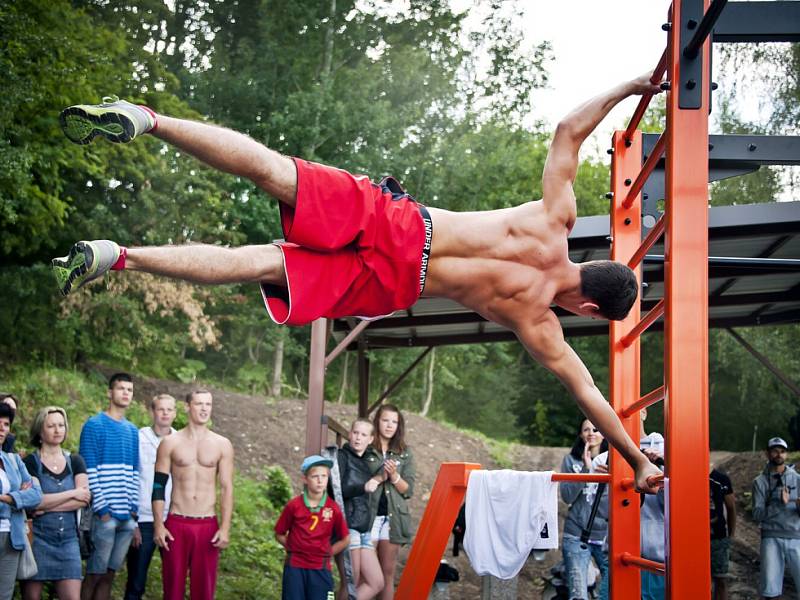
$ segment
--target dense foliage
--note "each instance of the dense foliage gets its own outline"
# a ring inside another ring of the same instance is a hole
[[[531,92],[547,83],[548,45],[527,46],[512,11],[491,11],[496,1],[483,0],[485,19],[479,33],[464,33],[464,18],[445,1],[394,3],[346,0],[243,0],[106,2],[98,0],[0,1],[0,261],[0,285],[4,291],[0,322],[4,337],[0,357],[4,366],[24,362],[67,367],[98,361],[152,376],[205,380],[244,390],[302,396],[307,388],[308,328],[285,330],[270,324],[254,286],[199,287],[135,274],[118,274],[63,300],[57,296],[45,263],[80,238],[111,238],[128,245],[175,243],[262,244],[281,236],[274,202],[249,182],[213,170],[150,137],[122,147],[100,141],[87,146],[73,146],[60,133],[56,117],[63,106],[115,94],[171,115],[208,120],[243,131],[280,151],[378,176],[392,172],[424,203],[456,210],[480,210],[515,205],[538,195],[549,135],[537,125],[524,127],[522,116],[531,111]],[[561,386],[513,343],[440,348],[434,354],[430,415],[495,437],[539,444],[567,444],[580,413]],[[797,411],[797,400],[723,332],[711,333],[711,440],[715,448],[749,449],[756,424],[760,443],[768,433],[786,433],[786,419]],[[713,187],[713,204],[773,200],[781,191],[782,179],[766,169],[746,179],[731,179]],[[742,333],[797,382],[797,327],[748,330]],[[582,163],[576,185],[580,215],[606,213],[607,167],[598,157]],[[419,350],[372,352],[372,394],[377,395],[416,358]],[[775,106],[789,107],[774,122],[788,127],[797,122],[797,47],[788,61]],[[339,360],[328,369],[326,397],[351,402],[357,396],[353,361]],[[607,392],[607,340],[599,338],[572,340],[602,390]],[[408,410],[426,409],[429,370],[421,366],[394,394],[392,399]],[[647,335],[642,389],[660,385],[660,335]],[[727,132],[746,129],[728,103],[719,104]],[[650,423],[662,425],[657,413]]]

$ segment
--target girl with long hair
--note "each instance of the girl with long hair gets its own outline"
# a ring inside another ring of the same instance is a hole
[[[581,541],[581,535],[586,528],[598,488],[598,483],[574,483],[560,482],[561,499],[570,506],[565,522],[562,547],[566,579],[570,599],[584,600],[588,598],[587,574],[589,562],[593,557],[601,573],[600,600],[608,600],[608,559],[604,544],[607,533],[608,503],[605,495],[601,500],[596,516],[589,533],[588,542]],[[593,459],[608,448],[608,444],[597,428],[588,419],[582,418],[579,423],[576,439],[570,451],[562,461],[561,472],[574,473],[591,473]]]
[[[382,468],[375,477],[380,482],[371,499],[371,506],[375,515],[372,531],[373,543],[377,541],[377,552],[385,584],[379,600],[392,600],[394,596],[394,579],[398,554],[401,546],[410,542],[412,537],[411,519],[407,501],[413,495],[415,478],[415,465],[413,455],[405,441],[405,420],[399,409],[391,404],[383,404],[376,413],[373,422],[376,433],[373,446],[383,459]]]

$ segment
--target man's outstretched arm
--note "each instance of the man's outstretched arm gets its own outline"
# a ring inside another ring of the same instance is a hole
[[[661,93],[660,86],[650,83],[650,73],[618,85],[578,106],[560,121],[556,129],[548,154],[543,173],[543,199],[549,213],[571,228],[576,217],[576,208],[572,185],[576,176],[578,165],[578,153],[581,145],[614,106],[629,96]]]
[[[549,311],[547,316],[540,322],[527,325],[517,329],[516,334],[531,355],[541,364],[557,376],[572,395],[583,413],[635,470],[636,488],[641,491],[657,492],[655,487],[648,485],[647,478],[653,475],[661,475],[661,471],[642,453],[624,429],[619,418],[594,383],[592,376],[579,357],[564,339],[561,327],[555,314]]]

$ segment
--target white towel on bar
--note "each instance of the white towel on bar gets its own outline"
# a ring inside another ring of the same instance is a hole
[[[503,579],[511,579],[517,575],[533,549],[550,549],[558,547],[558,504],[557,483],[552,481],[552,472],[526,472],[507,470],[492,471],[476,470],[471,473],[468,483],[466,497],[466,530],[463,546],[477,575],[490,575]]]

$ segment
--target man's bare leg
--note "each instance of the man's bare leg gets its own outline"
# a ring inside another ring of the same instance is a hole
[[[227,248],[211,245],[200,244],[196,245],[128,248],[125,268],[202,284],[222,284],[256,282],[263,282],[286,286],[286,279],[282,255],[278,247],[271,245],[245,246],[236,248]]]
[[[157,128],[151,134],[190,154],[205,163],[221,171],[249,179],[266,192],[285,204],[294,207],[296,202],[297,182],[296,168],[292,160],[268,148],[262,144],[241,133],[218,126],[159,115]]]

